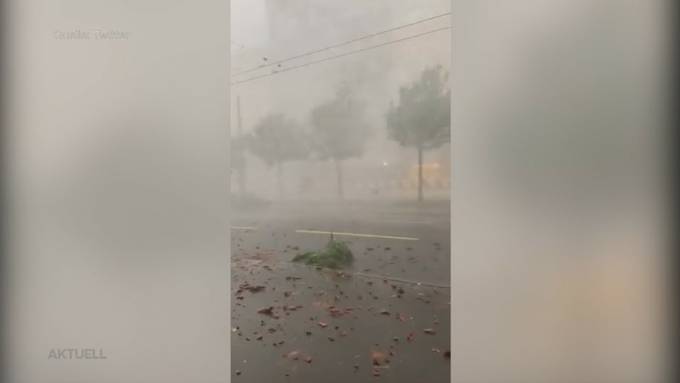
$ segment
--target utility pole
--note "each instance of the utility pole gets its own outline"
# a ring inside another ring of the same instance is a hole
[[[237,102],[236,106],[237,110],[237,156],[238,160],[237,175],[237,180],[240,194],[242,197],[245,193],[245,182],[246,184],[245,171],[246,165],[243,145],[244,145],[242,138],[243,137],[242,130],[242,122],[241,109],[240,96],[237,96]]]
[[[240,101],[240,96],[237,96],[237,133],[238,137],[241,137],[242,133],[242,123]]]

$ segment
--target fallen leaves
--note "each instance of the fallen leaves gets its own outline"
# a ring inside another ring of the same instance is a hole
[[[381,376],[381,369],[388,368],[389,360],[388,356],[386,353],[379,351],[371,351],[370,356],[372,367],[371,371],[373,376],[377,377]]]
[[[343,316],[347,314],[351,314],[353,312],[353,308],[349,307],[343,308],[345,309],[334,306],[329,306],[327,309],[330,315],[334,317],[339,317]]]
[[[295,361],[301,360],[307,363],[307,364],[311,364],[313,359],[310,354],[304,354],[298,350],[294,350],[287,353],[282,356],[285,358]]]
[[[379,351],[372,351],[370,354],[371,361],[373,365],[378,366],[380,366],[385,365],[389,363],[389,360],[387,354],[383,352]]]
[[[318,350],[351,347],[357,337],[370,339],[367,349],[349,360],[337,362],[352,374],[352,370],[370,380],[372,376],[390,380],[389,371],[397,365],[407,364],[413,354],[431,349],[429,363],[449,363],[450,357],[449,345],[439,339],[445,333],[443,325],[449,317],[444,303],[449,298],[443,289],[441,293],[433,288],[407,285],[381,276],[372,280],[357,278],[347,281],[350,273],[330,270],[321,274],[306,268],[276,275],[267,271],[269,266],[252,262],[245,268],[234,267],[239,273],[251,272],[232,280],[232,286],[238,286],[233,304],[238,315],[233,320],[243,328],[230,328],[239,342],[250,342],[251,346],[269,348],[276,355],[283,355],[281,367],[290,368],[289,372],[306,369],[314,361],[317,367],[328,362],[318,358],[323,355]],[[385,253],[391,248],[378,246],[373,254],[380,257],[376,271],[387,259],[406,262],[406,256],[396,259],[397,253]],[[361,324],[368,321],[375,322],[368,327]],[[250,299],[250,309],[243,310]],[[398,272],[398,267],[392,267],[391,271]],[[392,247],[395,252],[402,248]],[[280,269],[272,264],[274,271]],[[415,343],[417,335],[422,338]],[[371,352],[368,358],[365,351]]]
[[[261,285],[251,285],[247,282],[245,282],[240,285],[239,286],[236,292],[237,295],[241,294],[245,291],[248,291],[252,293],[262,292],[265,288],[265,286]]]
[[[284,354],[284,358],[285,357],[288,359],[294,360],[298,360],[300,355],[300,352],[296,350],[294,351],[292,351],[286,354]]]
[[[415,340],[415,334],[416,333],[412,332],[408,334],[406,338],[408,342],[411,342]]]
[[[262,308],[257,311],[257,313],[264,315],[266,315],[276,319],[279,317],[275,315],[273,309],[274,311],[274,307],[273,306],[269,306],[269,307]]]

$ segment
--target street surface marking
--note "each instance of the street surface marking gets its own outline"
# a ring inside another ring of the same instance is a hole
[[[231,226],[231,229],[238,230],[254,230],[258,229],[256,227],[248,226]]]
[[[420,239],[414,237],[392,236],[388,235],[366,234],[355,233],[339,232],[322,231],[314,230],[306,230],[300,229],[295,231],[298,233],[315,234],[320,234],[329,235],[331,234],[341,236],[349,236],[369,238],[392,239],[401,240],[416,241]]]

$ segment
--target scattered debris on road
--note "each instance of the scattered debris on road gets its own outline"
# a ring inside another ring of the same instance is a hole
[[[345,267],[349,265],[353,262],[353,255],[346,243],[331,239],[327,244],[325,248],[319,251],[312,251],[297,255],[293,258],[293,262],[301,262],[309,265],[334,269]]]

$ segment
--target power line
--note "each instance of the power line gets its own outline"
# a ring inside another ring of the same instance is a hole
[[[274,72],[249,78],[231,83],[231,86],[253,81],[285,72],[301,68],[331,60],[348,56],[358,53],[385,46],[424,36],[441,31],[451,29],[450,25],[445,27],[439,28],[403,38],[386,42],[379,44],[332,56],[298,65],[279,70]]]
[[[257,66],[234,73],[232,76],[236,76],[247,73],[275,65],[278,65],[293,60],[325,51],[377,36],[383,34],[391,32],[443,17],[451,14],[451,12],[445,12],[447,13],[440,14],[416,21],[374,33],[349,40],[313,50],[309,51],[293,56]]]
[[[231,83],[232,86],[279,74],[285,72],[336,59],[344,57],[389,45],[401,42],[420,37],[441,31],[450,29],[451,26],[444,27],[424,32],[395,40],[390,41],[344,53],[309,62],[279,70],[266,74],[252,77]]]

